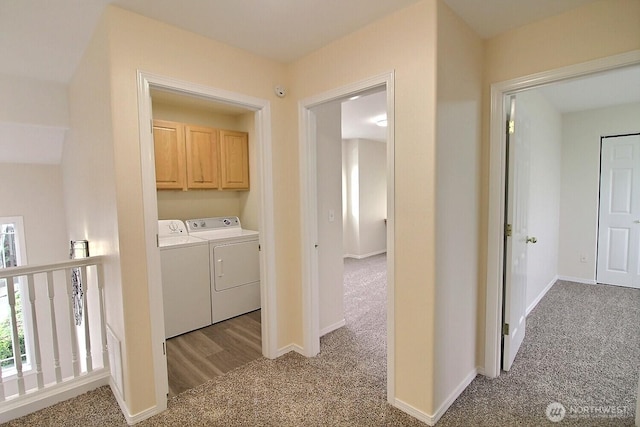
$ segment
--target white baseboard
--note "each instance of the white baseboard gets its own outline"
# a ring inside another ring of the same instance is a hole
[[[110,377],[109,385],[114,396],[123,414],[128,425],[133,425],[137,423],[147,419],[153,416],[162,412],[162,410],[156,405],[147,409],[136,414],[130,414],[130,413],[121,393],[120,394],[119,388],[115,386],[113,378]]]
[[[277,350],[276,358],[280,357],[292,351],[293,351],[300,354],[304,356],[304,351],[302,347],[296,344],[292,343],[293,344],[288,345]]]
[[[440,406],[436,411],[433,417],[435,423],[437,423],[444,414],[460,395],[469,385],[476,377],[478,373],[477,369],[473,369],[450,394]]]
[[[424,412],[401,400],[396,398],[394,402],[394,406],[402,411],[423,422],[430,426],[434,426],[436,422],[434,417]]]
[[[342,327],[346,325],[346,321],[347,320],[343,319],[339,321],[320,330],[319,336],[321,337],[333,331]]]
[[[475,378],[478,373],[478,369],[473,369],[451,393],[447,398],[440,406],[432,416],[399,399],[395,399],[394,406],[417,419],[431,426],[434,426],[459,396]]]
[[[354,254],[344,254],[343,258],[349,258],[362,259],[377,255],[382,254],[387,252],[385,248],[384,250],[377,251],[365,254],[358,255]]]
[[[527,317],[530,313],[537,305],[559,278],[560,277],[556,275],[545,287],[531,304],[527,307],[526,311],[526,315]]]
[[[580,278],[568,276],[558,276],[558,280],[568,281],[572,282],[588,284],[593,284],[593,285],[597,284],[596,280],[594,279],[590,279]]]
[[[49,386],[42,389],[30,392],[14,399],[8,399],[0,404],[0,423],[4,423],[11,420],[37,411],[88,392],[109,383],[110,374],[108,369],[103,368],[77,378],[61,383]]]

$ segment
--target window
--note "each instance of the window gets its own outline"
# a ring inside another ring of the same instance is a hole
[[[0,363],[4,377],[15,372],[14,346],[19,346],[22,361],[25,365],[29,363],[27,343],[25,337],[25,314],[23,309],[22,296],[25,295],[21,277],[14,282],[14,289],[16,301],[16,313],[18,332],[17,342],[13,339],[12,332],[11,313],[9,305],[7,279],[0,279]],[[22,217],[0,217],[0,268],[7,268],[22,265],[26,263],[24,239],[24,230]]]

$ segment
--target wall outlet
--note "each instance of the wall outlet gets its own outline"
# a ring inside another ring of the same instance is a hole
[[[580,254],[579,258],[581,263],[587,263],[587,256],[584,254]]]

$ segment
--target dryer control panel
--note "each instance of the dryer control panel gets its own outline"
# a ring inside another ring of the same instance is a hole
[[[191,232],[195,231],[216,230],[226,229],[233,228],[241,228],[240,219],[236,216],[229,217],[217,217],[194,219],[190,219],[186,221],[188,230]]]

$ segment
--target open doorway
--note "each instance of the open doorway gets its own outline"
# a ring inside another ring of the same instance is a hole
[[[624,54],[573,66],[495,84],[491,87],[492,110],[490,144],[489,193],[487,283],[485,347],[485,375],[497,378],[501,369],[501,340],[503,329],[502,311],[503,301],[502,281],[504,264],[505,202],[505,183],[506,141],[504,121],[506,116],[505,95],[519,94],[526,90],[535,88],[554,92],[556,86],[551,84],[579,77],[594,76],[604,71],[619,70],[640,64],[640,57],[636,54]],[[574,228],[583,222],[576,220],[585,217],[584,209],[578,209],[579,216],[574,215],[571,221],[563,221],[567,226],[561,229],[562,233],[573,232],[580,237],[570,242],[585,245],[595,255],[595,239],[597,220],[597,209],[592,219],[589,232],[585,233],[585,229],[574,231]],[[564,248],[559,248],[559,262],[567,265],[571,264],[577,272],[587,269],[595,284],[595,261],[592,257],[593,269],[588,268],[589,257],[579,251]],[[563,155],[565,159],[572,159],[576,170],[584,165],[585,147],[577,144],[570,147],[565,146]],[[599,168],[596,166],[590,174],[595,174],[595,183],[580,171],[581,178],[562,178],[562,185],[591,185],[597,194]],[[539,238],[537,246],[548,239],[541,239],[537,231],[532,230],[530,234]],[[585,236],[593,237],[591,246],[583,241]],[[527,305],[527,309],[538,302],[534,296]],[[548,284],[539,282],[541,292]],[[599,146],[596,152],[596,164],[599,160]],[[545,165],[541,164],[538,169],[544,172]],[[562,243],[570,240],[561,238]],[[565,278],[571,278],[570,271]],[[562,259],[565,255],[572,259]],[[582,131],[589,127],[585,126]]]
[[[320,336],[344,325],[344,266],[345,244],[343,231],[347,217],[348,204],[343,202],[343,148],[342,103],[354,97],[378,94],[383,99],[387,118],[385,157],[384,167],[386,174],[386,214],[378,218],[386,240],[386,251],[387,291],[385,304],[387,308],[386,327],[382,326],[381,334],[387,334],[387,399],[394,399],[393,382],[393,317],[393,221],[394,215],[393,166],[393,74],[388,74],[342,88],[300,102],[301,132],[300,148],[301,162],[301,195],[303,206],[303,285],[304,355],[314,356],[320,352]],[[359,168],[355,167],[351,169],[355,180],[359,180]],[[331,157],[338,160],[328,162],[322,160]],[[331,140],[334,144],[325,144]],[[329,186],[332,190],[326,191]]]
[[[256,157],[254,112],[246,108],[161,90],[151,89],[152,105],[161,263],[169,393],[172,397],[262,356],[258,234],[259,214],[257,206],[259,184]],[[238,221],[230,228],[213,228],[209,231],[189,228],[214,217]],[[200,237],[225,232],[224,243]],[[231,229],[243,234],[232,240],[228,235]],[[221,170],[228,165],[236,170]]]
[[[580,365],[582,377],[599,380],[582,381],[581,386],[585,392],[596,390],[610,397],[612,392],[602,385],[604,379],[616,377],[618,371],[628,372],[616,379],[618,386],[614,395],[620,405],[626,405],[636,395],[637,367],[632,365],[610,371],[591,366],[601,357],[601,345],[594,346],[594,337],[606,330],[605,335],[638,336],[635,332],[623,329],[628,322],[621,319],[628,296],[622,289],[596,285],[596,250],[601,137],[609,132],[624,133],[637,128],[637,117],[640,112],[640,98],[625,102],[626,97],[618,96],[610,105],[561,106],[553,96],[569,101],[565,88],[575,90],[584,84],[597,91],[598,79],[608,77],[623,81],[623,74],[634,71],[637,58],[629,64],[622,58],[609,58],[607,62],[612,71],[601,74],[603,63],[585,64],[579,79],[568,80],[576,75],[570,72],[557,82],[562,72],[557,70],[544,88],[529,83],[538,79],[529,77],[519,82],[510,82],[493,87],[494,102],[505,115],[491,122],[503,140],[502,151],[503,183],[512,184],[512,134],[530,138],[530,195],[514,194],[501,186],[503,198],[498,208],[503,210],[501,229],[496,231],[503,242],[516,239],[526,247],[525,264],[526,292],[524,305],[510,298],[510,290],[498,290],[498,296],[505,308],[516,308],[527,321],[521,325],[501,316],[502,324],[494,324],[487,331],[486,351],[487,373],[497,377],[504,366],[505,353],[491,360],[491,334],[504,336],[505,343],[518,328],[532,326],[521,351],[518,372],[527,374],[527,369],[535,365],[540,377],[548,378],[548,382],[572,380],[570,365]],[[528,210],[519,214],[527,218],[525,230],[520,234],[508,216],[513,213],[510,204],[522,197],[528,199],[523,204]],[[589,400],[598,393],[591,392],[590,396],[556,395],[557,400],[569,405],[603,403]],[[637,346],[632,339],[611,342],[621,347],[610,353],[628,355]],[[495,291],[494,284],[488,282],[487,328],[491,323],[491,293]],[[517,274],[509,268],[510,259],[506,256],[501,263],[504,267],[505,287],[509,286],[507,276]],[[546,377],[543,369],[552,364],[562,367]],[[509,102],[514,96],[517,100],[514,119],[508,116],[513,104]],[[560,357],[567,348],[575,349],[568,361]],[[518,123],[518,115],[523,112],[529,124]],[[500,250],[508,253],[508,244],[502,242]],[[584,86],[578,92],[583,96],[587,90]],[[492,138],[492,148],[496,148],[497,139]],[[606,363],[615,364],[613,355]],[[543,356],[536,350],[545,347]],[[549,313],[554,313],[553,322],[549,318]],[[507,119],[506,133],[503,117]],[[585,72],[594,66],[596,71]]]
[[[152,131],[153,116],[152,91],[164,91],[211,104],[224,105],[245,111],[248,118],[253,123],[249,126],[254,135],[255,149],[255,169],[254,183],[257,193],[253,200],[257,229],[260,233],[260,285],[262,354],[267,357],[274,358],[276,354],[275,277],[275,253],[273,217],[273,194],[271,164],[271,156],[270,109],[268,101],[190,83],[139,72],[138,77],[139,120],[140,124],[140,140],[142,156],[143,195],[147,257],[147,267],[149,278],[149,293],[152,322],[152,341],[158,344],[153,346],[153,356],[156,390],[156,399],[161,410],[165,407],[168,393],[167,368],[160,254],[158,248],[158,198],[156,190],[156,183],[153,136]]]

